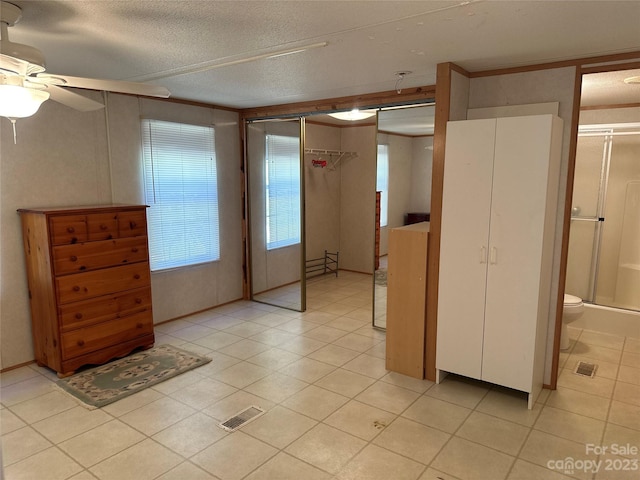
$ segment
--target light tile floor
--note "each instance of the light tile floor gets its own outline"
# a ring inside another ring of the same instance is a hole
[[[98,410],[88,410],[54,387],[55,374],[34,364],[1,374],[1,420],[3,460],[6,480],[102,479],[223,480],[349,480],[458,479],[471,480],[584,479],[611,480],[640,478],[637,450],[640,445],[640,340],[572,329],[571,349],[561,354],[561,371],[557,391],[544,391],[532,411],[527,410],[525,396],[506,389],[450,375],[440,386],[385,371],[385,334],[371,328],[371,277],[342,271],[339,277],[316,278],[309,283],[309,311],[303,314],[243,301],[157,326],[157,344],[170,343],[212,357],[211,363]],[[216,425],[251,404],[267,409],[264,415],[230,435]],[[579,359],[600,365],[594,379],[579,377],[571,370]],[[585,461],[601,462],[585,473]]]

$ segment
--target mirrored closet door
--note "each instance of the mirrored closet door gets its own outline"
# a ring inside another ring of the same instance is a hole
[[[376,212],[374,274],[373,326],[384,330],[387,325],[387,287],[388,243],[389,231],[394,228],[429,220],[431,193],[431,180],[435,105],[425,105],[385,108],[378,112],[377,125]]]
[[[246,132],[248,192],[248,225],[250,281],[251,296],[252,300],[297,311],[306,310],[304,263],[305,254],[304,233],[304,178],[302,171],[304,119],[296,119],[251,121],[247,123]]]

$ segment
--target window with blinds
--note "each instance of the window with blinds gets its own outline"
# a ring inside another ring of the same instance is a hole
[[[266,198],[266,229],[267,249],[270,250],[300,243],[301,230],[300,225],[300,205],[301,201],[300,176],[300,142],[298,137],[267,134],[266,137],[265,162]]]
[[[155,271],[220,260],[218,201],[214,127],[201,126],[145,119],[142,122],[142,132],[145,198],[149,208],[147,214],[148,221],[150,268]]]
[[[377,170],[376,191],[381,192],[380,199],[380,226],[387,226],[388,220],[388,205],[389,173],[388,144],[378,144],[377,153]]]

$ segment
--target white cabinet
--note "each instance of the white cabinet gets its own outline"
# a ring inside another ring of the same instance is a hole
[[[438,381],[449,372],[505,386],[529,393],[529,409],[542,388],[549,308],[558,195],[558,184],[562,130],[562,120],[552,115],[531,116],[448,122],[447,129],[441,235],[436,363]]]

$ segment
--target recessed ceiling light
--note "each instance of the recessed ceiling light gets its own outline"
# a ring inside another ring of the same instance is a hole
[[[364,110],[352,109],[354,110],[344,112],[340,112],[330,113],[329,116],[337,119],[344,120],[353,121],[365,119],[373,116],[376,114],[376,110]]]
[[[624,79],[624,83],[629,84],[640,84],[640,76],[633,76]]]

